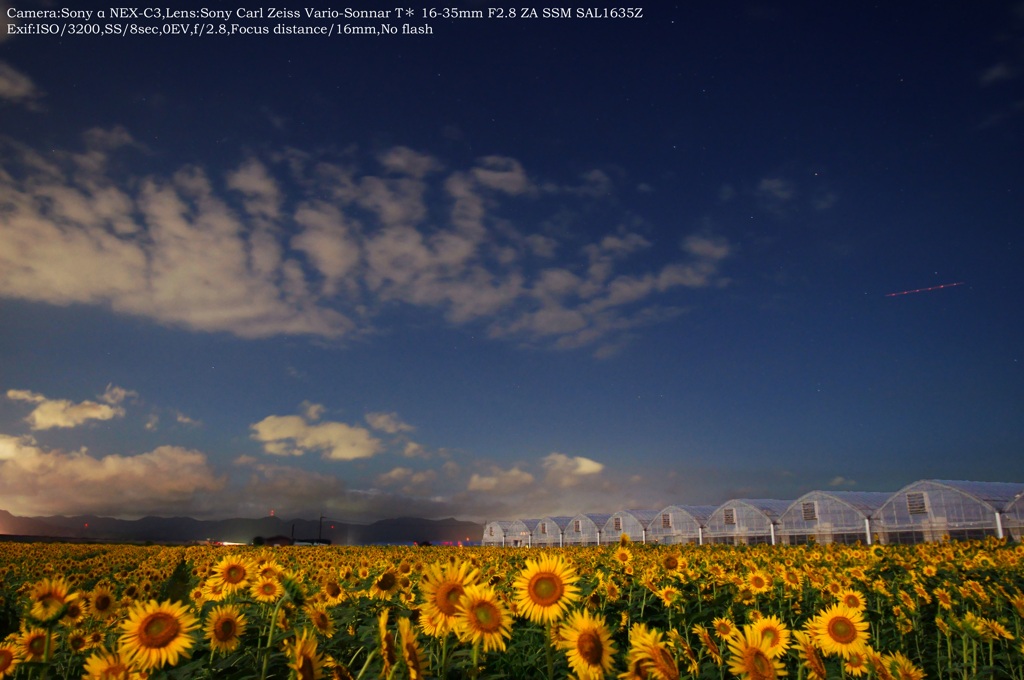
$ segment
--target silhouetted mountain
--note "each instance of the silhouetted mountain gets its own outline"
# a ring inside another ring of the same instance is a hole
[[[18,517],[0,509],[0,534],[91,541],[181,543],[205,541],[249,543],[256,537],[287,536],[297,541],[327,540],[336,545],[387,544],[422,542],[438,543],[465,541],[480,541],[483,525],[449,518],[437,520],[418,518],[394,518],[363,525],[326,520],[284,519],[274,516],[259,518],[237,518],[221,520],[199,520],[187,517],[145,517],[134,521],[88,515],[82,516]]]

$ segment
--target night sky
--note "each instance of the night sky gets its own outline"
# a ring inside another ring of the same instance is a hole
[[[412,3],[413,17],[379,19],[177,20],[193,32],[213,27],[335,26],[335,35],[131,35],[126,31],[172,23],[145,19],[25,19],[19,11],[61,10],[60,1],[0,0],[4,26],[0,48],[0,508],[19,515],[318,516],[357,521],[408,515],[486,520],[723,502],[740,497],[793,499],[810,490],[892,491],[921,478],[1024,482],[1024,2],[944,3],[699,2],[649,4],[636,19],[423,19],[433,5]],[[345,26],[431,26],[432,35],[337,35]],[[39,24],[86,24],[108,35],[24,35]],[[258,9],[259,3],[167,2],[184,11]],[[453,8],[470,14],[513,5],[470,0]],[[351,9],[387,9],[390,3],[357,0]],[[75,1],[68,8],[106,10],[110,5]]]

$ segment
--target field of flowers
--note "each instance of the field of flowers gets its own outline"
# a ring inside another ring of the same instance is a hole
[[[775,678],[1024,679],[1024,547],[994,541],[901,546],[641,546],[624,538],[617,545],[550,550],[430,547],[256,548],[0,544],[0,678],[545,678]]]

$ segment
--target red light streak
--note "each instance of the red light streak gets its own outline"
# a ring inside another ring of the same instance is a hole
[[[929,287],[885,294],[885,297],[893,297],[917,293],[931,291],[963,285],[966,282],[958,282]]]

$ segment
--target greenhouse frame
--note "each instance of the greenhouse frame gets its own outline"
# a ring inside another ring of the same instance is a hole
[[[928,479],[912,483],[895,492],[811,491],[793,501],[773,499],[732,499],[719,506],[669,505],[659,511],[628,509],[609,514],[584,512],[574,516],[551,516],[526,520],[496,520],[485,523],[482,545],[494,546],[551,548],[572,545],[595,545],[616,543],[622,534],[628,534],[633,541],[662,544],[774,544],[797,545],[807,543],[915,543],[992,537],[1020,542],[1024,536],[1024,483],[962,481]]]
[[[703,533],[705,543],[738,544],[759,544],[763,543],[776,544],[776,526],[781,515],[785,513],[791,502],[777,499],[732,499],[719,506],[709,518]]]
[[[628,535],[631,540],[646,543],[648,528],[657,516],[656,511],[633,509],[629,510],[622,510],[612,514],[606,523],[601,536],[604,543],[617,542],[622,534]]]
[[[1024,483],[978,482],[951,480],[921,480],[908,485],[893,494],[874,514],[875,535],[880,542],[901,544],[940,541],[947,538],[957,540],[979,539],[991,536],[1004,538],[1003,514],[1024,492]]]
[[[561,547],[563,544],[563,535],[565,530],[569,525],[573,518],[569,516],[546,516],[537,521],[537,523],[532,532],[532,545],[536,547]]]
[[[659,511],[654,521],[648,528],[648,539],[653,542],[665,544],[702,544],[704,527],[718,506],[669,505]]]
[[[884,492],[821,491],[817,490],[808,493],[795,500],[779,518],[777,534],[779,543],[792,545],[803,544],[813,541],[820,544],[860,542],[867,545],[871,543],[872,516],[892,495]]]
[[[563,545],[597,545],[601,543],[603,530],[611,515],[607,514],[581,513],[572,518],[563,533]]]
[[[1005,508],[1003,520],[1005,530],[1008,539],[1020,542],[1024,539],[1024,493],[1018,493],[1013,500],[1009,502]]]

